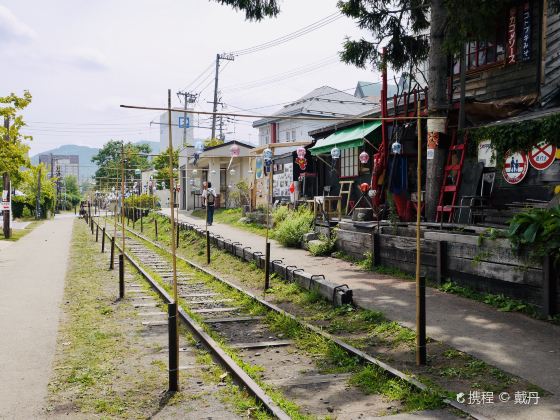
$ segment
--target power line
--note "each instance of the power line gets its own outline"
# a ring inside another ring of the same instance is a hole
[[[267,42],[243,49],[231,52],[236,56],[240,56],[257,52],[280,45],[300,37],[325,26],[339,19],[343,16],[341,12],[336,12],[293,32]]]
[[[298,76],[321,69],[338,61],[338,57],[335,56],[331,57],[326,57],[318,61],[302,66],[295,68],[294,69],[265,78],[226,87],[222,90],[230,92],[249,90],[276,83]]]

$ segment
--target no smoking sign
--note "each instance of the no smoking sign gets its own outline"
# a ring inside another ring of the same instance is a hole
[[[529,162],[535,169],[540,170],[544,170],[551,166],[555,159],[556,154],[557,150],[556,146],[542,142],[535,145],[529,154]]]

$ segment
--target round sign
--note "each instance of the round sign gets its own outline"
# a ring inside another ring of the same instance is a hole
[[[511,153],[511,151],[507,151],[505,157],[505,161],[504,166],[502,172],[504,178],[508,183],[513,184],[517,184],[523,180],[526,175],[528,169],[528,165],[527,156],[524,152],[519,152]]]
[[[529,154],[529,162],[535,169],[540,170],[544,170],[548,168],[554,162],[556,155],[557,150],[556,146],[549,144],[545,142],[540,142],[532,148]]]

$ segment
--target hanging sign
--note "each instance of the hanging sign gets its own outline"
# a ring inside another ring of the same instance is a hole
[[[528,162],[527,155],[523,152],[511,153],[511,151],[507,151],[505,157],[505,161],[504,166],[502,172],[504,179],[510,184],[517,184],[522,181],[525,177],[528,169]]]
[[[263,161],[261,157],[257,157],[255,161],[256,161],[256,177],[257,179],[261,179],[263,176]]]
[[[513,6],[510,10],[508,25],[507,51],[507,64],[514,64],[516,61],[516,47],[517,25],[517,21],[516,23],[517,15],[517,9]]]
[[[521,46],[522,54],[522,61],[531,61],[531,15],[530,6],[529,2],[525,2],[523,11],[522,34],[522,48]]]
[[[427,141],[427,159],[429,160],[433,160],[434,158],[435,153],[435,149],[437,149],[439,144],[439,132],[435,131],[430,131],[432,132],[428,132]]]
[[[544,143],[546,142],[541,142],[534,146],[530,152],[528,157],[530,163],[535,169],[540,170],[544,170],[551,166],[555,159],[557,150],[556,146],[549,144]]]

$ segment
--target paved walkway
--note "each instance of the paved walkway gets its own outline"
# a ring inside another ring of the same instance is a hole
[[[55,351],[61,301],[63,294],[67,262],[69,254],[73,217],[58,216],[52,221],[46,221],[24,237],[7,248],[0,251],[0,419],[33,419],[43,417],[48,384],[51,374],[51,367]]]
[[[529,318],[521,314],[501,312],[485,304],[427,288],[427,334],[432,337],[509,372],[522,377],[554,394],[542,411],[533,409],[529,417],[514,417],[546,419],[560,418],[560,327]],[[347,284],[353,289],[355,302],[362,307],[381,311],[390,319],[395,320],[408,327],[415,329],[415,283],[360,270],[348,262],[328,257],[314,257],[305,250],[285,248],[272,239],[271,244],[271,259],[282,259],[286,264],[295,265],[312,274],[324,274],[327,279],[336,283]],[[214,223],[209,230],[225,238],[240,242],[245,246],[250,246],[252,251],[264,252],[265,244],[264,237],[221,223]],[[183,221],[203,227],[205,221],[182,212],[179,217]],[[507,418],[516,411],[503,416],[496,414],[496,418]],[[169,215],[169,209],[164,209],[162,213]],[[509,405],[514,410],[520,406]],[[493,410],[484,410],[487,415]]]

